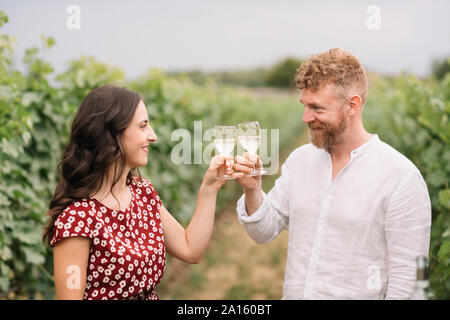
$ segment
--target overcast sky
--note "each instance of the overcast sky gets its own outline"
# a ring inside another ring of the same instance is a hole
[[[0,10],[5,10],[10,22],[3,27],[3,32],[18,38],[15,57],[20,61],[25,49],[40,44],[40,34],[55,37],[57,45],[45,54],[45,58],[50,61],[57,72],[62,72],[69,60],[78,58],[81,54],[93,56],[99,60],[123,68],[128,78],[139,76],[152,67],[170,70],[184,70],[197,68],[204,70],[234,69],[269,65],[287,56],[303,57],[334,47],[344,48],[358,56],[367,69],[391,74],[406,70],[424,76],[430,71],[432,58],[450,55],[450,0],[390,1],[346,1],[316,0],[312,1],[262,0],[197,0],[123,1],[1,0]],[[65,11],[71,4],[80,7],[80,29],[69,29],[66,24],[71,15]],[[380,12],[367,11],[371,5],[376,5]],[[379,29],[374,29],[379,21]]]

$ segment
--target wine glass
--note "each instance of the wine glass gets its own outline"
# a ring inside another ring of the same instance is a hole
[[[222,156],[228,157],[232,152],[236,143],[236,126],[215,126],[215,136],[214,143],[217,150]],[[217,175],[217,179],[234,179],[233,177],[224,172],[225,173]]]
[[[259,147],[261,139],[260,132],[260,127],[258,121],[247,122],[241,123],[237,125],[237,135],[240,143],[244,148],[251,156],[253,158],[257,159],[257,151]],[[254,176],[263,175],[266,171],[262,169],[257,169],[255,163],[254,170],[246,176]]]

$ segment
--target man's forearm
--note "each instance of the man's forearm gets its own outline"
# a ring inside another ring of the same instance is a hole
[[[262,193],[260,188],[254,188],[256,189],[248,190],[244,190],[245,194],[245,202],[246,210],[249,217],[251,215],[258,210],[262,203],[263,199]]]

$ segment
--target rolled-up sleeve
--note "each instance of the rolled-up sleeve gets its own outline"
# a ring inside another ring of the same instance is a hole
[[[430,241],[431,217],[431,205],[427,187],[419,171],[415,171],[407,175],[399,184],[392,195],[385,217],[385,231],[388,254],[388,284],[386,294],[386,299],[407,299],[411,294],[414,289],[416,274],[416,258],[419,256],[428,256]]]
[[[246,210],[245,203],[245,195],[241,196],[237,203],[237,210],[239,222],[244,225],[244,227],[248,235],[257,243],[266,243],[276,238],[283,229],[288,229],[289,221],[288,179],[287,170],[287,165],[282,165],[282,174],[276,181],[274,186],[268,194],[262,191],[263,199],[261,206],[253,214],[249,216]]]

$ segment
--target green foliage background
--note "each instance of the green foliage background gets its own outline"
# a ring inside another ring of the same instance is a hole
[[[152,145],[149,164],[140,172],[152,181],[168,209],[185,224],[195,208],[196,194],[207,165],[176,165],[170,160],[171,150],[178,141],[171,141],[171,134],[177,127],[192,131],[194,121],[202,120],[204,129],[219,123],[230,124],[257,119],[263,128],[280,128],[280,149],[284,150],[297,140],[301,130],[301,108],[296,98],[289,96],[264,96],[256,98],[244,89],[221,86],[209,79],[203,79],[202,85],[195,84],[189,77],[170,77],[154,69],[137,79],[126,81],[122,70],[97,61],[91,57],[84,57],[70,62],[66,71],[55,76],[51,65],[41,57],[42,51],[49,50],[56,42],[51,38],[42,37],[43,47],[27,49],[24,60],[28,70],[22,73],[12,68],[14,39],[1,32],[1,28],[8,19],[5,13],[0,11],[0,298],[54,298],[52,254],[41,242],[42,228],[46,220],[45,215],[57,181],[56,167],[68,138],[72,117],[85,95],[96,86],[110,83],[126,86],[140,93],[148,109],[150,120],[158,135],[158,143]],[[450,111],[450,75],[440,80],[422,80],[406,75],[393,79],[372,77],[368,104],[365,111],[365,120],[368,131],[378,133],[382,139],[404,154],[417,165],[427,182],[433,206],[433,219],[430,255],[430,283],[435,298],[450,299],[450,235],[449,222],[450,194],[448,183],[450,172],[450,133],[448,122]],[[227,184],[219,196],[219,208],[241,191],[234,184]],[[260,76],[247,76],[254,83],[259,81]],[[285,74],[287,69],[280,64],[281,73]],[[274,79],[283,78],[273,74]],[[268,75],[258,70],[259,75]]]
[[[266,84],[270,86],[282,88],[296,88],[296,84],[295,77],[297,70],[301,64],[302,60],[291,57],[289,57],[275,64],[268,73],[266,79]]]

